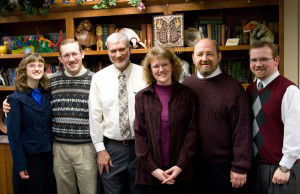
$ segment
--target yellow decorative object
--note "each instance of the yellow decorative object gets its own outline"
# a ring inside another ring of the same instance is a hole
[[[7,54],[7,44],[9,43],[5,42],[4,41],[4,45],[0,46],[0,54]]]

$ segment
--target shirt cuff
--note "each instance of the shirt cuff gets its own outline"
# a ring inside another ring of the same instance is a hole
[[[101,151],[106,150],[103,142],[98,143],[94,144],[94,145],[96,152],[100,152]]]
[[[289,169],[291,169],[297,159],[296,157],[290,156],[286,154],[284,155],[283,156],[279,164],[281,166],[285,167]]]

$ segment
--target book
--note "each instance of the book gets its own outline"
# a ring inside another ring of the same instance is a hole
[[[153,45],[153,33],[152,24],[146,24],[147,36],[147,45],[146,43],[147,48],[151,48]]]
[[[102,24],[102,35],[103,49],[106,50],[107,50],[107,46],[105,44],[107,39],[109,35],[109,24]]]

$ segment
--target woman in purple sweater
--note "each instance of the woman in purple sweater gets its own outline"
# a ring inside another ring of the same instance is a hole
[[[140,91],[136,96],[136,104],[135,109],[136,113],[136,117],[134,125],[135,135],[135,145],[138,161],[136,181],[136,189],[137,193],[149,194],[168,193],[176,194],[177,193],[191,193],[191,183],[193,171],[192,159],[196,150],[196,136],[197,122],[196,97],[190,89],[178,82],[182,71],[181,61],[174,53],[167,49],[158,47],[153,47],[142,62],[145,80],[150,86]]]

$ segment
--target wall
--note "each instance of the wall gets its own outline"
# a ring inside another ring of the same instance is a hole
[[[288,1],[284,1],[284,75],[289,79],[296,83],[299,87],[300,77],[299,79],[300,73],[300,29],[300,18],[299,20],[300,14],[300,4],[299,0],[286,0]]]

